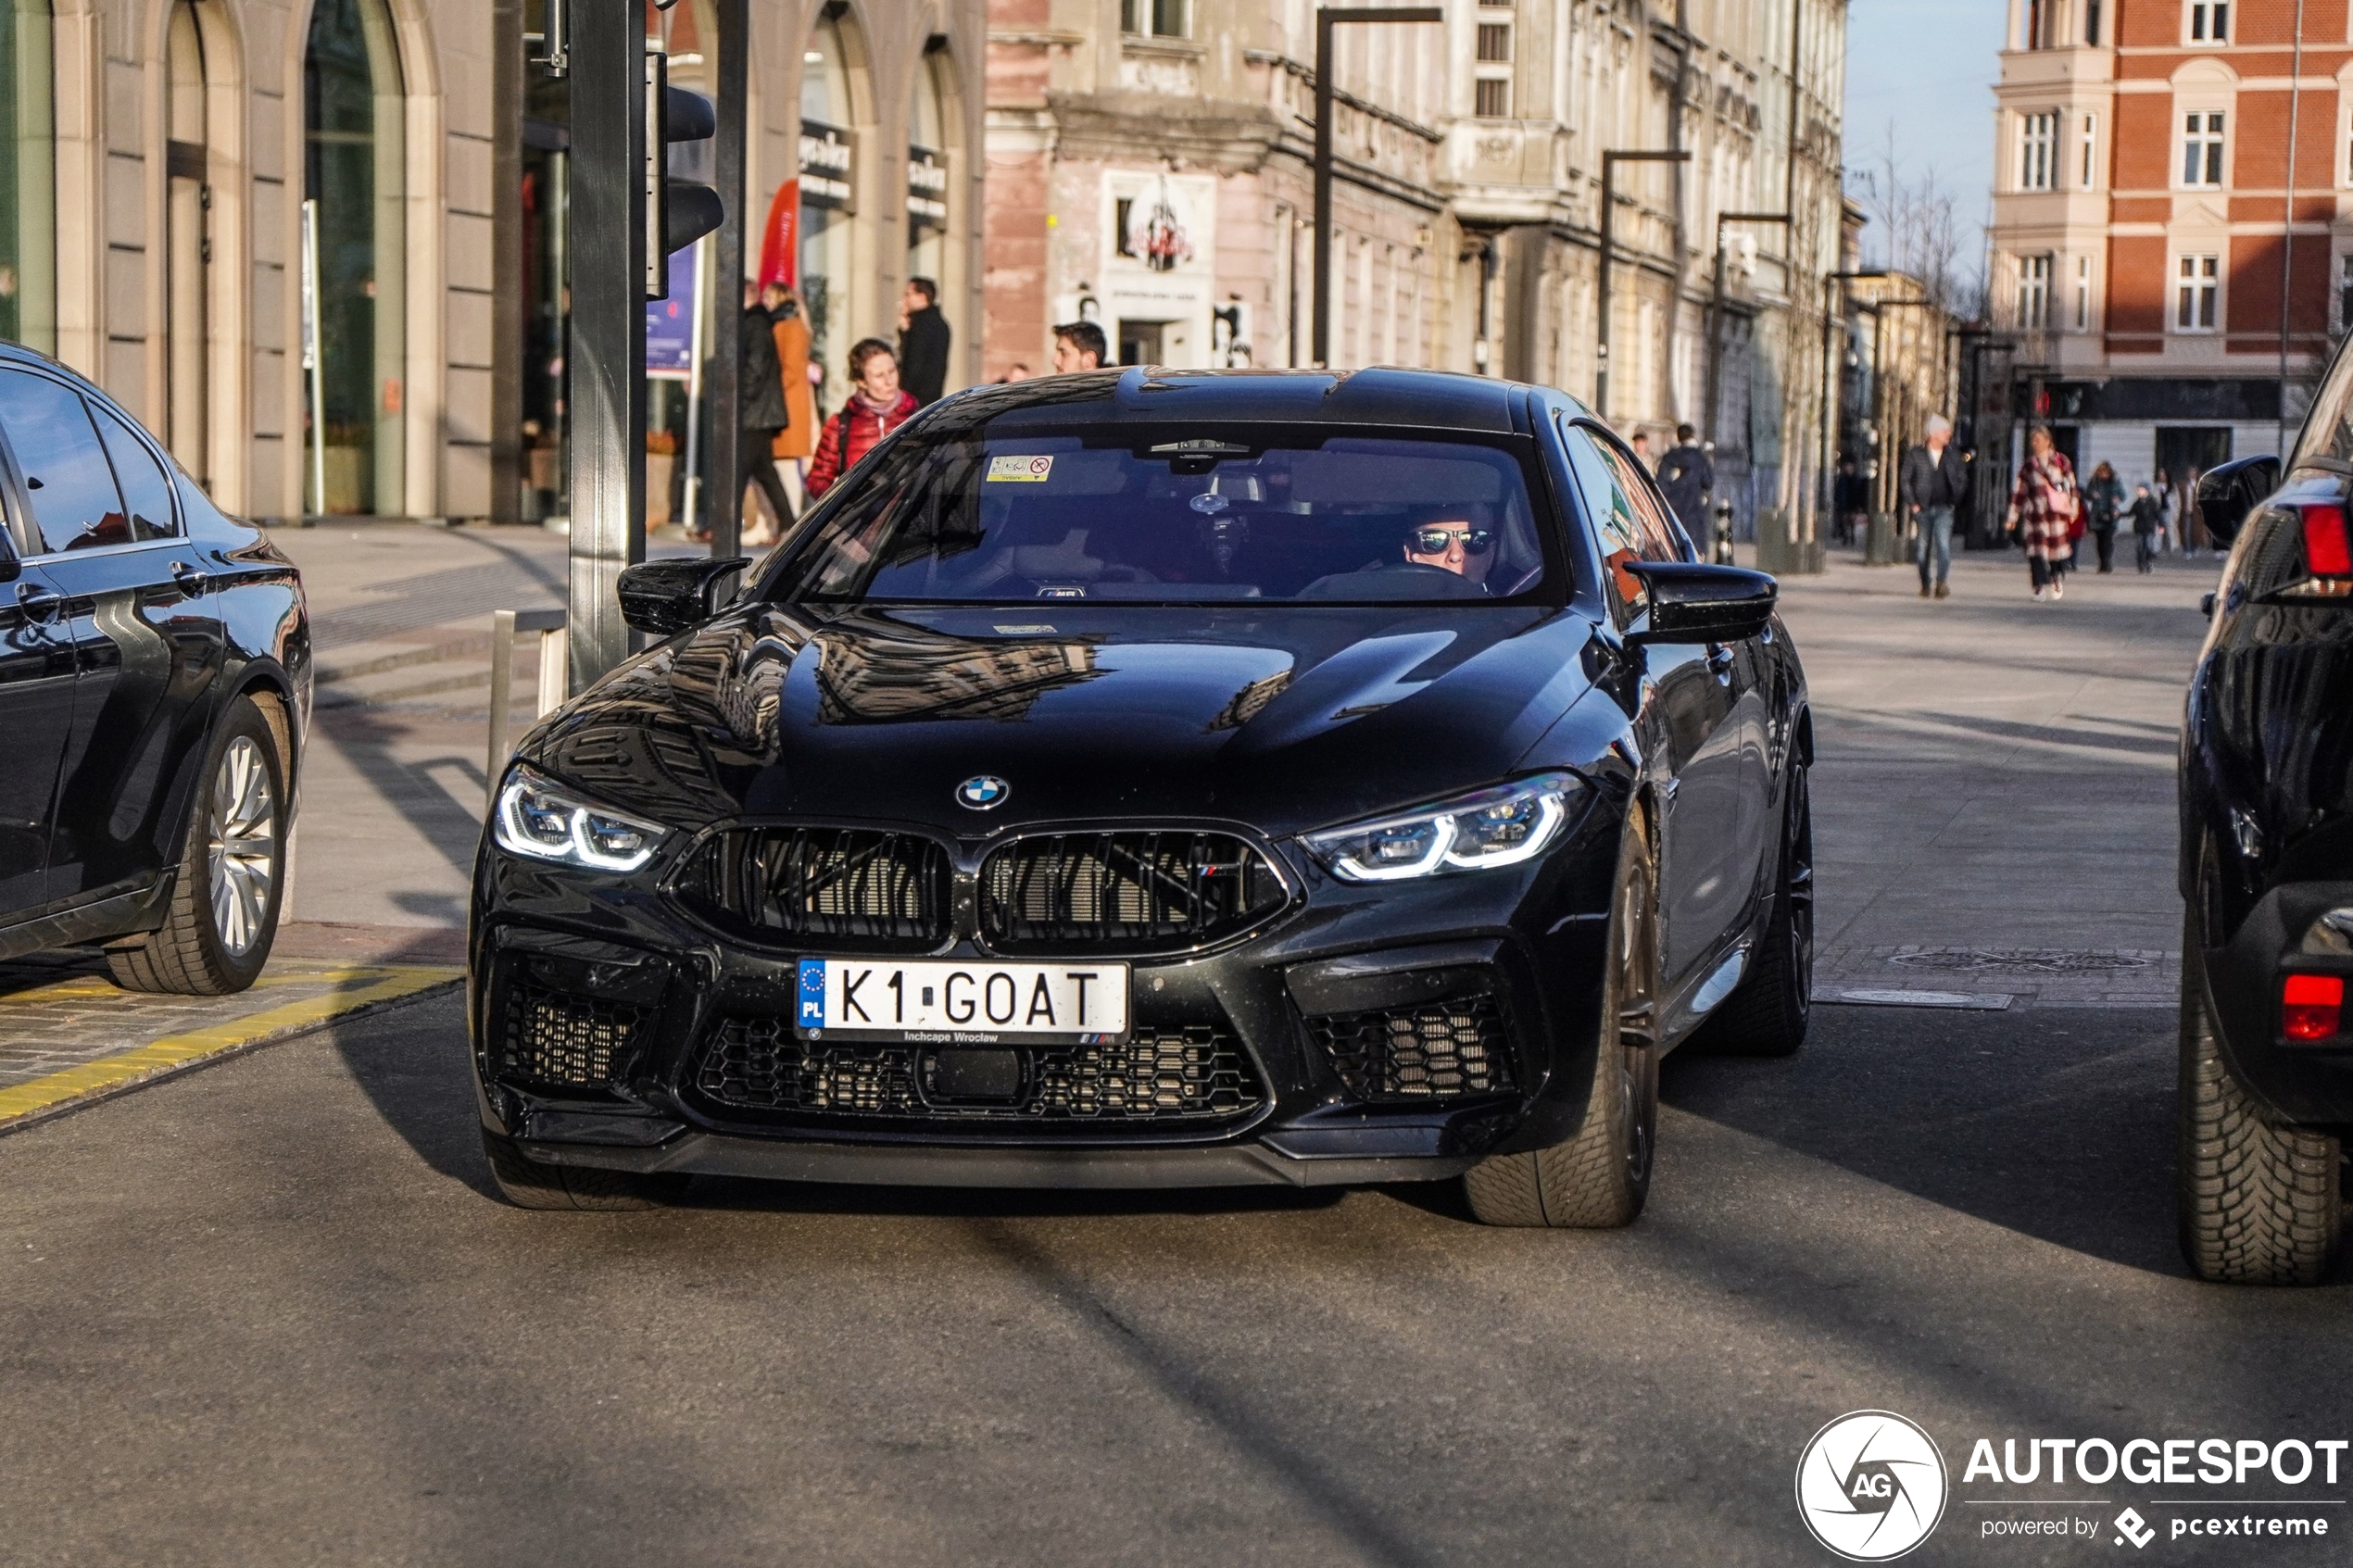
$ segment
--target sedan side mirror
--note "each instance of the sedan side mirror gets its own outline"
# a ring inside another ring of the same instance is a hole
[[[1777,603],[1778,583],[1770,574],[1731,566],[1677,562],[1630,561],[1626,565],[1649,589],[1650,607],[1647,622],[1627,636],[1628,644],[1664,643],[1741,642],[1759,635],[1768,626]]]
[[[665,637],[711,620],[730,599],[735,582],[750,560],[749,557],[720,559],[674,559],[646,562],[624,569],[618,581],[618,596],[625,622],[635,630]]]
[[[2229,545],[2254,507],[2279,488],[2282,476],[2281,459],[2269,454],[2233,459],[2203,472],[2196,486],[2196,502],[2207,532],[2220,543]]]

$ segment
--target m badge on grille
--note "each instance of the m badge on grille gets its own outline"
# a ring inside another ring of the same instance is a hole
[[[955,796],[960,804],[976,810],[990,809],[1002,803],[1010,796],[1010,784],[1000,778],[993,775],[978,775],[964,781],[956,787]]]

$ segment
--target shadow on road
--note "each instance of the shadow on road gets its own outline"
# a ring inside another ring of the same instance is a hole
[[[2175,1247],[2172,1204],[2175,1020],[2166,1010],[2044,1009],[2007,1012],[1834,1007],[1818,1008],[1806,1051],[1785,1063],[1677,1055],[1667,1064],[1662,1091],[1668,1104],[1957,1210],[2077,1252],[2169,1277],[2186,1274]]]

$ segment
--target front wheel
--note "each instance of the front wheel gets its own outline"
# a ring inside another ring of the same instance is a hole
[[[288,809],[285,759],[271,725],[250,696],[233,697],[214,735],[189,823],[166,921],[160,928],[115,944],[107,951],[110,972],[118,985],[132,991],[220,997],[243,991],[256,981],[270,956],[281,909]]]
[[[2253,1285],[2313,1285],[2326,1279],[2336,1259],[2342,1230],[2342,1146],[2339,1138],[2269,1122],[2221,1051],[2196,969],[2196,924],[2186,922],[2181,1013],[2177,1195],[2180,1242],[2185,1260],[2198,1277],[2211,1282]]]
[[[1629,817],[1613,892],[1608,955],[1598,1029],[1601,1043],[1580,1124],[1568,1139],[1549,1148],[1491,1156],[1464,1175],[1467,1200],[1477,1219],[1492,1225],[1610,1229],[1629,1224],[1643,1208],[1651,1173],[1658,1110],[1656,868],[1644,822],[1638,814]]]

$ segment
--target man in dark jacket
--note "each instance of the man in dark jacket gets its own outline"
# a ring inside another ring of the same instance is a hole
[[[747,281],[741,329],[737,470],[729,504],[739,504],[745,483],[756,483],[774,511],[779,532],[795,521],[792,506],[774,466],[772,450],[774,438],[791,422],[783,390],[781,368],[775,345],[773,304],[780,303],[786,291],[774,283],[763,294]]]
[[[1706,553],[1708,546],[1708,531],[1705,508],[1715,480],[1711,460],[1695,441],[1695,429],[1684,422],[1676,428],[1677,444],[1660,460],[1656,473],[1662,491],[1688,535]]]
[[[898,357],[902,386],[922,407],[942,396],[949,366],[951,332],[937,304],[937,286],[934,280],[918,276],[909,280],[903,292]]]
[[[1899,470],[1899,502],[1907,517],[1918,524],[1916,549],[1922,597],[1946,598],[1954,515],[1969,493],[1969,476],[1966,463],[1950,444],[1952,425],[1942,414],[1929,417],[1925,443],[1906,451]]]

